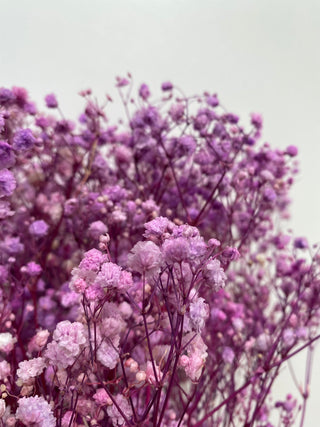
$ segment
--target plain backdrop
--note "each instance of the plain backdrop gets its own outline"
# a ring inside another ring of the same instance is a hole
[[[289,145],[297,145],[299,149],[300,173],[292,193],[292,219],[290,225],[298,236],[307,236],[311,242],[320,242],[319,162],[320,156],[320,4],[319,0],[75,0],[0,0],[0,86],[10,87],[14,85],[26,87],[38,106],[44,109],[44,96],[54,91],[65,114],[76,119],[84,102],[78,95],[79,90],[91,87],[99,99],[103,100],[106,93],[116,97],[114,88],[115,76],[131,72],[137,85],[145,81],[158,94],[161,82],[171,80],[189,95],[205,91],[216,92],[226,108],[240,115],[243,123],[247,123],[250,112],[261,112],[264,118],[263,139],[275,147],[284,148]],[[319,426],[320,351],[314,357],[313,380],[305,427]],[[284,373],[276,384],[275,393],[283,398],[287,391],[299,395],[288,373]],[[294,366],[299,382],[303,382],[304,356]]]

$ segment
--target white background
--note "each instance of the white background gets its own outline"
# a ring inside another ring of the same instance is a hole
[[[319,0],[89,0],[0,0],[0,86],[25,86],[40,108],[44,107],[43,97],[48,93],[56,92],[63,112],[75,119],[81,110],[82,100],[77,94],[82,89],[91,87],[101,100],[107,92],[116,97],[114,86],[115,76],[131,72],[137,85],[145,81],[158,95],[161,82],[170,79],[189,95],[205,91],[217,92],[221,101],[229,110],[238,114],[247,123],[250,112],[262,112],[264,119],[264,139],[275,147],[284,148],[289,145],[298,145],[301,170],[293,192],[292,219],[291,225],[297,235],[306,236],[313,242],[320,241],[319,161],[320,157],[320,4]],[[315,354],[312,388],[313,395],[308,405],[307,427],[319,426],[319,419],[320,353]],[[277,392],[284,396],[287,390],[297,394],[289,377],[284,375],[277,385]],[[302,361],[296,368],[298,377],[303,380]]]

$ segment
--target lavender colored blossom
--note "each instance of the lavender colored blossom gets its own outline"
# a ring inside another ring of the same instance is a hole
[[[71,323],[71,322],[67,320],[58,323],[54,331],[53,336],[54,341],[48,344],[47,348],[44,354],[49,361],[49,363],[58,367],[59,368],[65,368],[73,364],[80,352],[82,346],[85,344],[86,340],[84,333],[84,328],[82,324],[78,322]]]
[[[0,141],[0,169],[8,168],[14,165],[15,163],[15,157],[12,148],[9,144],[4,141]]]
[[[112,401],[109,396],[107,392],[103,388],[99,388],[93,396],[94,399],[97,403],[98,404],[102,406],[105,405],[109,404],[110,406],[112,403]]]
[[[4,381],[10,374],[11,368],[9,363],[5,360],[4,360],[0,362],[0,380]]]
[[[41,396],[34,396],[32,397],[23,397],[18,400],[18,408],[16,412],[16,418],[26,425],[38,427],[56,427],[56,420],[53,415],[52,410],[48,402]]]
[[[6,252],[11,255],[13,255],[21,253],[24,249],[24,244],[20,242],[20,237],[11,237],[7,236],[4,241],[5,242],[0,242],[0,247]]]
[[[158,246],[154,243],[150,241],[140,242],[135,245],[128,256],[128,263],[129,267],[138,272],[142,274],[146,273],[151,275],[157,272],[162,264],[162,255],[160,250]]]
[[[108,414],[113,424],[113,426],[122,426],[126,424],[125,420],[114,404],[110,406],[107,409]],[[130,405],[128,401],[123,395],[119,394],[115,396],[115,400],[120,409],[127,419],[131,419],[132,411]]]
[[[27,128],[28,129],[22,129],[16,132],[13,139],[13,148],[18,151],[25,151],[31,149],[34,145],[36,141],[35,137],[33,135],[32,130]]]
[[[15,98],[15,97],[11,90],[6,88],[0,88],[0,104],[4,104],[14,100]]]
[[[175,239],[169,239],[164,242],[163,246],[163,250],[165,261],[169,263],[169,264],[177,262],[177,263],[189,260],[190,254],[190,248],[187,239],[179,237]]]
[[[31,276],[38,276],[42,271],[42,270],[41,266],[33,261],[31,261],[25,266],[21,267],[21,272],[24,272]]]
[[[197,332],[199,332],[204,328],[206,319],[208,318],[209,314],[209,308],[208,304],[206,304],[204,299],[200,297],[194,297],[191,302],[190,305],[190,318],[194,327]]]
[[[139,89],[139,95],[143,100],[147,100],[150,96],[151,95],[150,92],[149,88],[146,84],[142,84]]]
[[[101,342],[97,351],[97,358],[101,363],[104,366],[110,369],[114,369],[116,366],[119,360],[119,354],[118,339],[116,340],[113,339],[113,341],[108,340],[104,341]]]
[[[203,272],[203,276],[205,281],[207,285],[214,288],[215,289],[223,288],[225,286],[225,282],[227,278],[225,274],[223,269],[221,268],[219,260],[215,259],[211,259],[206,265],[204,268]]]
[[[169,91],[173,89],[173,86],[171,82],[167,81],[165,82],[163,82],[161,86],[161,89],[164,91]]]
[[[1,170],[0,171],[0,198],[4,197],[5,196],[10,196],[14,191],[16,187],[16,180],[12,172],[7,169],[3,169]]]
[[[53,93],[51,94],[46,95],[45,99],[46,105],[49,108],[56,108],[58,107],[58,103],[55,95]]]
[[[47,223],[43,220],[37,220],[33,222],[32,222],[29,227],[29,233],[34,236],[37,237],[41,237],[47,234],[49,227]]]
[[[294,247],[298,249],[304,249],[308,248],[308,242],[306,238],[302,237],[297,237],[299,238],[295,238],[294,243]]]
[[[95,239],[97,239],[102,235],[108,232],[108,227],[101,221],[95,221],[91,223],[89,227],[89,232],[91,236]]]
[[[5,400],[1,398],[0,401],[0,418],[1,420],[3,416],[4,416],[6,408]]]
[[[10,210],[10,206],[9,202],[0,200],[0,219],[4,219],[5,218],[13,215],[14,213],[14,211]]]
[[[105,260],[106,262],[106,257],[103,253],[96,249],[91,249],[84,254],[84,257],[80,263],[79,266],[80,269],[85,270],[97,272],[99,271],[100,267]]]
[[[225,362],[229,364],[231,364],[233,361],[235,357],[234,351],[229,347],[228,346],[223,349],[222,357]]]
[[[19,367],[17,371],[18,379],[20,381],[23,383],[26,383],[31,379],[36,377],[42,373],[46,366],[45,360],[41,357],[40,357],[32,359],[23,361],[19,363]]]
[[[106,288],[117,287],[119,283],[121,275],[121,269],[118,265],[108,262],[107,262],[102,265],[101,270],[98,274],[96,278],[95,283],[96,283],[103,288],[106,287]]]
[[[298,148],[295,146],[291,145],[289,146],[288,146],[286,150],[286,154],[287,154],[292,157],[293,157],[297,156],[298,152]]]
[[[151,221],[144,224],[145,230],[146,228],[145,237],[149,238],[153,235],[157,237],[160,237],[175,225],[165,217],[160,216]]]

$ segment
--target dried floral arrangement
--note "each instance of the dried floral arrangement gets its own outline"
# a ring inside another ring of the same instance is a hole
[[[261,141],[262,115],[252,113],[250,130],[243,129],[237,116],[222,106],[217,95],[209,93],[189,97],[170,82],[163,83],[160,97],[153,100],[148,86],[142,83],[135,97],[131,75],[116,82],[127,117],[116,125],[109,124],[106,114],[112,99],[107,95],[105,105],[99,105],[89,90],[81,92],[86,106],[77,123],[66,119],[54,94],[45,96],[46,112],[39,111],[22,88],[0,89],[0,379],[1,386],[0,421],[2,426],[74,427],[79,426],[151,426],[156,427],[271,426],[275,412],[282,426],[291,426],[299,413],[303,424],[310,380],[313,343],[319,338],[320,301],[319,259],[316,247],[310,246],[306,239],[283,233],[290,203],[289,192],[297,172],[297,147],[278,150]],[[272,387],[282,365],[306,347],[309,357],[305,387],[279,401],[272,400]]]

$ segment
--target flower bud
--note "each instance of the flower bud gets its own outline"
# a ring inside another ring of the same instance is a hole
[[[145,381],[146,379],[146,375],[145,371],[138,371],[136,374],[136,380],[139,382]]]

